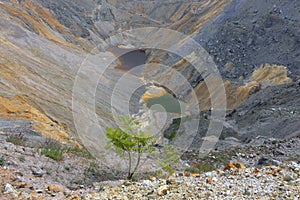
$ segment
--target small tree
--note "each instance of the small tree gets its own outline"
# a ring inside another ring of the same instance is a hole
[[[131,180],[138,167],[140,163],[141,155],[144,153],[149,153],[154,150],[153,145],[157,138],[157,137],[150,134],[142,130],[141,124],[135,119],[129,116],[124,116],[119,119],[122,126],[118,126],[117,128],[106,127],[106,135],[108,142],[108,147],[114,147],[117,153],[121,155],[126,155],[127,153],[128,159],[128,173],[127,178]],[[137,154],[137,160],[135,165],[133,168],[133,156]]]

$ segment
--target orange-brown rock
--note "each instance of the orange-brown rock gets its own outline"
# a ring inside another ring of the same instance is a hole
[[[188,172],[184,172],[184,176],[187,177],[191,176],[192,175]]]
[[[212,177],[208,177],[206,180],[207,183],[212,183],[213,181]]]
[[[52,41],[68,46],[75,48],[77,48],[75,46],[69,43],[64,39],[55,35],[46,25],[47,24],[54,28],[63,33],[67,33],[66,32],[63,27],[54,17],[49,11],[43,8],[36,3],[26,1],[22,4],[27,8],[25,10],[24,7],[20,6],[20,7],[15,4],[15,6],[11,6],[7,4],[0,4],[0,8],[1,6],[3,8],[13,16],[18,18],[24,21],[32,26],[35,32]],[[31,12],[35,13],[35,15],[28,14]]]
[[[236,169],[236,166],[232,163],[230,162],[229,164],[225,166],[223,170],[225,171],[226,170],[232,169]]]
[[[50,185],[49,187],[48,185],[48,189],[47,187],[48,191],[57,192],[65,192],[66,189],[62,186],[56,185]]]
[[[246,167],[244,164],[240,163],[235,163],[234,166],[235,164],[236,168],[241,169],[245,169]]]
[[[230,163],[232,162],[228,163],[224,168],[224,172],[225,170],[234,169],[245,169],[246,167],[244,164],[240,163]]]
[[[0,96],[0,118],[19,119],[26,119],[37,123],[32,127],[42,133],[44,137],[50,138],[65,143],[77,145],[77,143],[71,141],[68,133],[67,133],[62,125],[52,120],[46,115],[31,105],[27,101],[25,96],[25,98],[21,95],[16,95],[10,99]]]
[[[200,174],[193,174],[195,173],[191,174],[191,176],[196,178],[200,177]]]
[[[156,177],[152,176],[151,176],[148,178],[152,181],[155,181],[156,179]]]

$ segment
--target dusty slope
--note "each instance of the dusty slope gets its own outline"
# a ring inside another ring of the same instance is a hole
[[[72,95],[75,77],[84,59],[89,55],[96,69],[93,77],[83,73],[80,77],[83,83],[80,88],[82,98],[79,99],[79,106],[86,106],[84,97],[92,95],[96,92],[86,86],[94,84],[98,78],[96,74],[102,72],[105,67],[104,58],[111,58],[112,54],[108,53],[100,57],[92,56],[112,45],[139,46],[142,42],[151,44],[157,42],[157,38],[151,38],[147,41],[138,41],[138,38],[119,38],[108,38],[119,31],[140,27],[149,26],[170,28],[192,36],[201,43],[214,58],[222,74],[227,94],[228,109],[234,109],[246,101],[253,94],[269,85],[291,83],[290,77],[296,80],[299,75],[299,9],[299,1],[280,1],[264,2],[262,6],[260,1],[212,1],[186,2],[182,1],[170,2],[149,1],[141,3],[137,1],[49,1],[43,0],[27,1],[2,0],[0,4],[0,42],[0,71],[1,79],[0,83],[1,107],[1,116],[16,119],[24,118],[37,123],[35,127],[46,135],[60,135],[64,137],[64,142],[71,142],[76,135],[71,109],[72,103]],[[102,80],[104,84],[97,88],[96,97],[96,110],[98,117],[94,118],[88,115],[89,112],[78,110],[82,123],[91,123],[91,130],[84,130],[90,133],[88,140],[99,138],[93,126],[99,123],[102,127],[113,124],[113,120],[110,106],[111,94],[110,90],[114,88],[122,73],[110,67]],[[200,104],[200,108],[206,110],[210,108],[210,96],[201,76],[184,60],[165,52],[152,52],[148,50],[149,62],[160,62],[172,67],[182,73],[196,91]],[[175,79],[173,74],[166,70],[159,71],[155,74],[144,71],[145,80],[167,81],[164,78]],[[231,125],[226,127],[224,134],[228,131],[232,135],[249,134],[244,129],[258,121],[244,120],[252,124],[245,123],[243,128],[239,126],[233,129],[240,121],[233,121]],[[299,98],[294,91],[298,87],[294,85],[294,90],[278,91],[277,98],[281,99],[289,95],[291,99]],[[264,129],[272,127],[272,119],[263,123],[257,123],[257,128],[252,131],[260,130],[262,134],[271,135]],[[184,87],[175,87],[175,91],[182,100],[189,100]],[[283,120],[286,127],[299,127],[294,125],[293,115],[278,120]],[[125,95],[129,91],[125,89],[116,93],[121,103]],[[260,101],[261,95],[256,95],[252,97]],[[267,63],[272,66],[259,68]],[[286,107],[287,102],[283,101],[282,107]],[[89,51],[99,45],[93,53]],[[269,94],[270,99],[273,93],[273,89]],[[22,98],[22,103],[15,99]],[[130,78],[129,84],[135,82]],[[93,110],[93,105],[87,108]],[[299,104],[294,103],[297,109]],[[296,119],[300,115],[296,113]],[[69,137],[65,135],[71,133]]]
[[[89,51],[98,45],[101,50],[110,45],[119,45],[118,40],[102,40],[120,30],[126,30],[130,27],[140,27],[145,25],[161,27],[172,27],[177,30],[184,30],[190,34],[198,31],[199,27],[220,12],[226,3],[207,1],[199,3],[185,3],[181,2],[169,3],[159,2],[143,4],[136,2],[121,2],[71,1],[20,1],[6,0],[0,2],[1,32],[0,39],[1,73],[1,96],[3,96],[2,107],[11,109],[2,109],[2,117],[14,119],[24,118],[41,124],[36,127],[42,127],[44,135],[71,133],[71,141],[75,133],[71,110],[72,93],[76,74],[84,58],[97,52],[90,53]],[[117,71],[113,70],[107,72],[105,89],[97,93],[96,106],[100,118],[105,118],[105,121],[99,121],[102,126],[111,125],[110,94],[105,93],[107,88],[111,89],[122,74]],[[38,111],[39,120],[35,120],[35,115],[30,111],[25,115],[21,114],[29,107]],[[82,74],[86,86],[94,83],[97,77],[86,77]],[[101,58],[95,56],[94,64],[101,63],[98,73],[106,67]],[[94,92],[87,88],[82,88],[82,96],[93,96]],[[22,104],[13,106],[18,95],[22,100]],[[129,37],[129,44],[136,41]],[[16,116],[10,112],[17,112]],[[158,16],[157,13],[164,13]]]

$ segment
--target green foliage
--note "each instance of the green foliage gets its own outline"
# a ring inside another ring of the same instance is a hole
[[[3,156],[1,156],[0,159],[0,166],[6,166],[6,158]]]
[[[25,138],[23,134],[19,133],[21,134],[15,135],[11,135],[6,138],[6,141],[16,145],[23,146],[24,146],[25,143],[27,139]]]
[[[62,160],[63,156],[64,150],[60,144],[54,141],[49,139],[50,140],[46,141],[45,145],[40,151],[41,154],[52,159],[57,161]]]
[[[172,140],[173,139],[176,137],[177,133],[175,131],[171,133],[167,138],[167,140],[168,138],[171,142]]]
[[[156,176],[154,177],[161,178],[163,177],[163,171],[161,170],[156,170],[154,174]],[[149,178],[150,178],[150,177],[149,176]]]
[[[193,173],[200,173],[200,170],[197,168],[193,167],[189,167],[185,169],[186,172]]]
[[[42,155],[46,155],[45,156],[57,161],[59,161],[63,159],[63,149],[59,149],[47,148],[42,148],[41,153]]]
[[[64,151],[68,153],[75,154],[73,155],[84,157],[90,159],[94,159],[94,158],[90,152],[84,148],[74,147],[67,147],[69,148],[65,148]]]
[[[109,127],[106,128],[106,135],[108,143],[107,147],[109,148],[113,147],[117,153],[123,156],[128,155],[128,174],[127,178],[131,180],[138,167],[140,162],[141,155],[146,152],[150,153],[154,150],[153,145],[157,137],[150,134],[142,130],[141,124],[135,119],[129,116],[124,116],[119,118],[120,123],[122,127],[113,128]],[[136,164],[134,168],[132,168],[133,164],[133,156],[137,154],[137,160]]]
[[[46,141],[45,145],[40,151],[41,154],[54,160],[59,161],[63,159],[64,148],[57,142],[53,140],[49,139],[50,140]]]

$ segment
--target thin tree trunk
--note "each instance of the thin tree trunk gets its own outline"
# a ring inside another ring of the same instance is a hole
[[[130,151],[128,151],[129,163],[128,173],[128,177],[126,178],[131,179],[132,175],[131,174],[131,155]]]
[[[137,169],[139,165],[140,161],[140,152],[138,152],[138,158],[137,163],[133,171],[132,172],[130,177],[132,178],[133,175]]]

